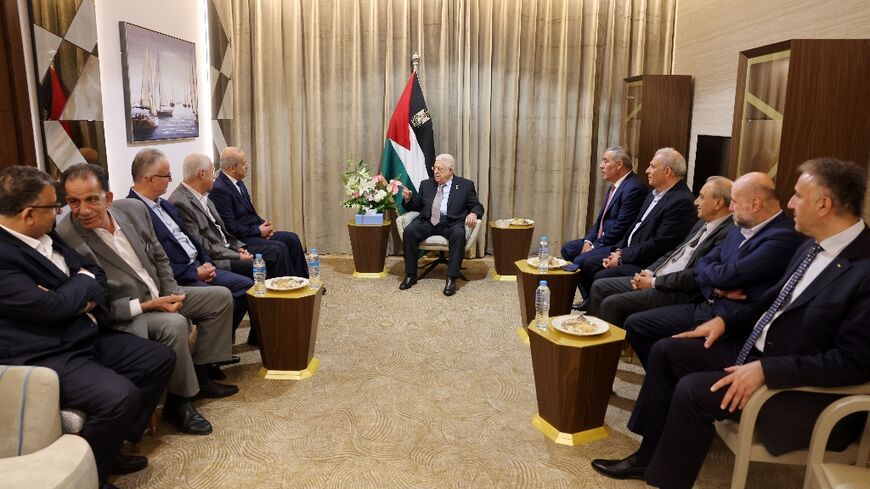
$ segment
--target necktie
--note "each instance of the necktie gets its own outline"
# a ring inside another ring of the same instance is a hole
[[[735,365],[742,365],[762,332],[770,323],[777,312],[782,309],[790,297],[794,289],[816,256],[823,248],[816,243],[808,252],[804,258],[800,263],[768,310],[764,314],[755,326],[749,337],[744,344],[736,360]]]
[[[444,184],[439,185],[433,200],[430,221],[433,226],[437,226],[440,221],[440,208],[443,197],[443,190]]]
[[[611,184],[609,188],[608,196],[603,210],[601,216],[597,237],[601,238],[604,232],[604,215],[609,207],[613,196],[615,192],[615,186]]]
[[[239,188],[241,193],[250,205],[251,201],[251,200],[250,196],[247,191],[244,182],[241,180],[237,180],[236,184]]]

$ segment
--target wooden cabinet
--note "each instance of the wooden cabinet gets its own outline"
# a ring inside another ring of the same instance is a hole
[[[688,159],[690,124],[691,118],[693,87],[691,75],[641,75],[625,78],[622,145],[629,150],[636,163],[634,167],[638,174],[643,175],[656,150],[663,147],[672,147],[676,149]]]
[[[855,161],[865,167],[870,156],[870,91],[866,88],[870,80],[870,40],[800,40],[782,42],[741,52],[739,56],[738,73],[729,167],[729,176],[734,177],[753,171],[767,172],[775,181],[780,200],[785,204],[792,194],[798,167],[805,160],[825,156]]]

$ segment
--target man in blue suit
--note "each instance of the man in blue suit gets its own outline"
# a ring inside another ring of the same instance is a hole
[[[183,217],[174,205],[160,196],[166,193],[171,177],[169,162],[165,154],[157,149],[147,148],[138,152],[134,158],[131,168],[134,185],[129,192],[127,197],[142,201],[148,208],[156,236],[168,257],[176,282],[182,286],[222,286],[230,290],[234,298],[233,313],[233,332],[237,329],[248,308],[246,293],[253,284],[252,278],[239,275],[230,271],[216,268],[197,241],[191,239],[186,233],[183,226]],[[216,370],[212,369],[212,374],[222,377]]]
[[[656,152],[646,171],[649,184],[653,190],[646,198],[637,217],[623,238],[613,246],[602,246],[582,255],[574,264],[582,269],[580,282],[581,292],[586,296],[591,289],[591,285],[597,274],[605,268],[610,269],[602,276],[630,276],[646,268],[662,255],[673,249],[683,241],[697,221],[694,203],[695,198],[684,181],[687,168],[685,158],[673,148],[662,148]],[[571,270],[571,264],[566,269]]]
[[[419,211],[419,215],[406,227],[403,236],[403,246],[406,275],[399,288],[405,290],[413,286],[417,281],[418,245],[429,236],[440,235],[449,242],[449,257],[447,277],[443,291],[444,295],[451,296],[456,292],[455,286],[457,277],[459,277],[466,244],[466,228],[474,228],[485,211],[477,196],[474,182],[454,175],[455,160],[451,154],[441,154],[436,157],[434,165],[434,177],[421,182],[419,192],[413,195],[409,189],[403,189],[404,209],[411,211]]]
[[[120,455],[123,440],[139,441],[176,364],[174,353],[164,345],[101,326],[97,321],[106,308],[106,278],[102,269],[73,250],[52,230],[59,207],[56,200],[54,178],[32,167],[13,166],[0,171],[0,364],[45,366],[57,372],[60,383],[60,406],[84,411],[88,415],[80,434],[90,445],[96,460],[99,479],[105,489],[115,487],[106,482],[110,473],[128,473],[147,467],[147,458],[140,456]]]
[[[220,153],[220,171],[217,175],[212,189],[208,196],[215,206],[230,233],[247,244],[248,249],[252,254],[261,253],[266,261],[286,263],[288,267],[281,275],[309,277],[304,250],[297,235],[292,232],[274,230],[271,222],[259,216],[256,211],[246,186],[243,180],[249,171],[249,163],[244,151],[235,147],[227,147]],[[275,254],[282,254],[285,259],[279,261]]]
[[[789,206],[794,211],[795,228],[812,239],[797,250],[780,281],[766,292],[754,307],[713,319],[678,337],[658,341],[651,352],[647,373],[628,425],[630,430],[643,437],[638,451],[621,460],[592,460],[593,469],[609,477],[643,479],[651,486],[684,489],[692,488],[715,435],[714,420],[738,419],[743,406],[762,385],[774,389],[804,386],[831,387],[863,384],[870,381],[870,266],[870,231],[860,216],[866,192],[867,173],[855,163],[823,158],[803,163]],[[839,396],[789,391],[773,397],[763,406],[756,424],[758,437],[773,456],[808,446],[816,417]],[[841,450],[861,433],[862,417],[848,417],[835,428],[828,443],[829,450]]]
[[[610,184],[601,208],[593,224],[584,238],[566,242],[561,249],[561,254],[564,259],[576,263],[580,256],[596,248],[612,246],[619,242],[630,229],[631,225],[635,220],[646,197],[649,192],[644,183],[632,170],[632,162],[629,153],[619,145],[607,149],[603,154],[599,167],[603,179]]]
[[[663,306],[632,314],[624,322],[628,340],[645,367],[653,343],[663,338],[686,331],[714,317],[753,306],[767,289],[779,280],[796,249],[805,241],[806,237],[794,231],[793,220],[782,212],[773,181],[766,174],[753,172],[742,176],[734,182],[730,207],[736,227],[729,232],[722,243],[705,256],[698,259],[692,271],[695,284],[700,293],[694,301]]]

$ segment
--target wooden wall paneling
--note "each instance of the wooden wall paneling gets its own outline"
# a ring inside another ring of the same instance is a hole
[[[691,75],[644,75],[626,79],[626,83],[642,79],[643,86],[641,98],[641,117],[638,150],[633,156],[637,162],[636,169],[639,175],[643,175],[656,151],[663,147],[672,147],[676,149],[688,159],[693,85]]]
[[[0,66],[5,67],[0,73],[0,168],[17,164],[36,166],[36,153],[33,132],[23,47],[20,23],[20,16],[17,1],[2,1],[0,5]]]

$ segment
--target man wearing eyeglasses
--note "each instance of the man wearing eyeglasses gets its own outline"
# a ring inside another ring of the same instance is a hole
[[[484,209],[478,198],[472,181],[454,175],[455,160],[451,154],[441,154],[436,157],[434,165],[434,178],[422,181],[418,193],[414,194],[407,188],[403,189],[404,209],[411,211],[419,211],[420,215],[405,228],[403,236],[405,268],[406,275],[399,287],[403,291],[417,283],[417,261],[419,244],[430,236],[439,235],[445,238],[449,244],[449,257],[447,277],[443,292],[447,297],[455,294],[456,280],[460,273],[466,242],[466,228],[473,228],[484,213]]]
[[[163,345],[100,326],[96,318],[105,316],[106,304],[106,274],[93,261],[79,255],[52,230],[60,204],[56,203],[55,182],[49,175],[32,167],[12,166],[0,171],[0,364],[42,366],[54,370],[59,377],[61,407],[81,410],[88,415],[80,435],[90,444],[96,460],[99,479],[105,488],[113,488],[106,481],[110,473],[129,473],[147,467],[146,457],[120,455],[123,440],[138,442],[166,385],[175,363],[173,352]]]

